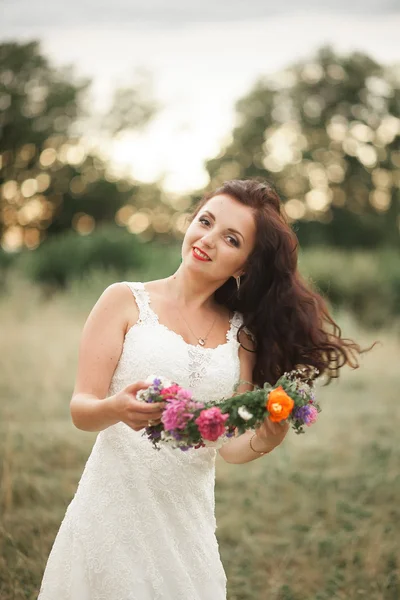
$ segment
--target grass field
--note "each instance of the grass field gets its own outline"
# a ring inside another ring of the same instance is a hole
[[[340,381],[318,391],[323,410],[318,423],[303,436],[290,435],[275,452],[249,464],[237,466],[218,460],[216,489],[218,533],[221,554],[228,578],[228,600],[400,600],[400,447],[399,442],[400,404],[398,399],[400,342],[389,332],[367,333],[357,329],[348,317],[342,315],[338,318],[346,333],[366,345],[377,338],[383,342],[363,358],[361,368],[356,371],[345,370]],[[37,288],[15,280],[9,295],[2,297],[0,305],[1,334],[0,345],[0,600],[36,599],[46,560],[67,505],[72,497],[96,435],[75,430],[69,418],[69,402],[74,378],[80,332],[88,311],[106,282],[93,279],[87,287],[79,286],[44,301]]]

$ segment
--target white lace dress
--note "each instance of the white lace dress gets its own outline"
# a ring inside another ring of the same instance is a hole
[[[216,535],[214,492],[216,445],[186,452],[166,446],[157,452],[146,438],[123,423],[119,423],[99,433],[73,499],[69,505],[49,556],[39,595],[39,600],[226,600],[226,577],[220,558]],[[233,315],[225,343],[211,349],[187,344],[182,337],[161,324],[150,306],[148,293],[143,283],[128,283],[139,308],[139,320],[126,334],[122,353],[111,383],[109,393],[113,394],[134,381],[146,379],[149,375],[161,375],[192,390],[195,398],[210,401],[231,395],[239,377],[237,330],[242,321],[239,312]]]

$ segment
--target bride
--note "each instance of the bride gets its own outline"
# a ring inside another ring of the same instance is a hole
[[[148,282],[120,282],[107,287],[90,313],[82,333],[76,381],[70,406],[73,425],[82,430],[99,432],[75,494],[68,507],[49,556],[39,595],[39,600],[226,600],[226,577],[220,557],[216,534],[214,487],[216,452],[229,463],[242,464],[265,456],[283,441],[289,427],[266,420],[258,430],[185,452],[166,447],[156,452],[143,434],[144,426],[161,422],[161,404],[147,405],[136,400],[135,393],[149,385],[144,382],[151,375],[163,376],[191,390],[197,399],[216,402],[232,395],[238,380],[262,385],[266,380],[273,384],[283,372],[301,365],[313,365],[329,377],[335,377],[343,364],[357,367],[356,355],[361,351],[357,343],[340,338],[340,331],[329,314],[322,298],[306,286],[297,272],[297,239],[282,214],[280,199],[270,185],[254,180],[231,180],[203,198],[196,207],[182,244],[182,262],[176,273],[164,279]],[[239,391],[244,391],[251,383],[242,383]]]

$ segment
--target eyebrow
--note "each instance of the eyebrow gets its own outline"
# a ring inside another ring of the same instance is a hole
[[[228,228],[227,231],[235,233],[241,236],[244,242],[244,236],[238,231],[232,228]],[[215,220],[215,216],[210,211],[206,210],[202,212],[209,214],[208,215],[214,220]]]

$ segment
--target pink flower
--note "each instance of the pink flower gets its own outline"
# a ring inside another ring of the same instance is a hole
[[[202,411],[195,421],[201,435],[205,440],[216,441],[225,431],[225,421],[229,418],[229,414],[222,414],[221,410],[217,407],[211,407],[213,408],[206,409]]]
[[[165,400],[176,397],[178,393],[182,388],[176,384],[174,384],[167,388],[163,388],[160,392],[160,394],[164,399]]]
[[[187,423],[193,416],[188,410],[188,403],[184,400],[170,399],[164,409],[162,415],[161,420],[164,425],[165,430],[170,431],[178,429],[184,429]]]
[[[310,426],[315,423],[318,417],[318,411],[316,407],[311,404],[308,404],[301,407],[296,408],[293,412],[295,419],[302,421],[304,425]]]
[[[183,388],[182,388],[178,391],[177,395],[177,399],[182,400],[191,400],[192,396],[192,392]]]
[[[314,406],[309,406],[309,409],[308,422],[305,424],[309,426],[316,422],[318,417],[318,411],[316,407]]]

